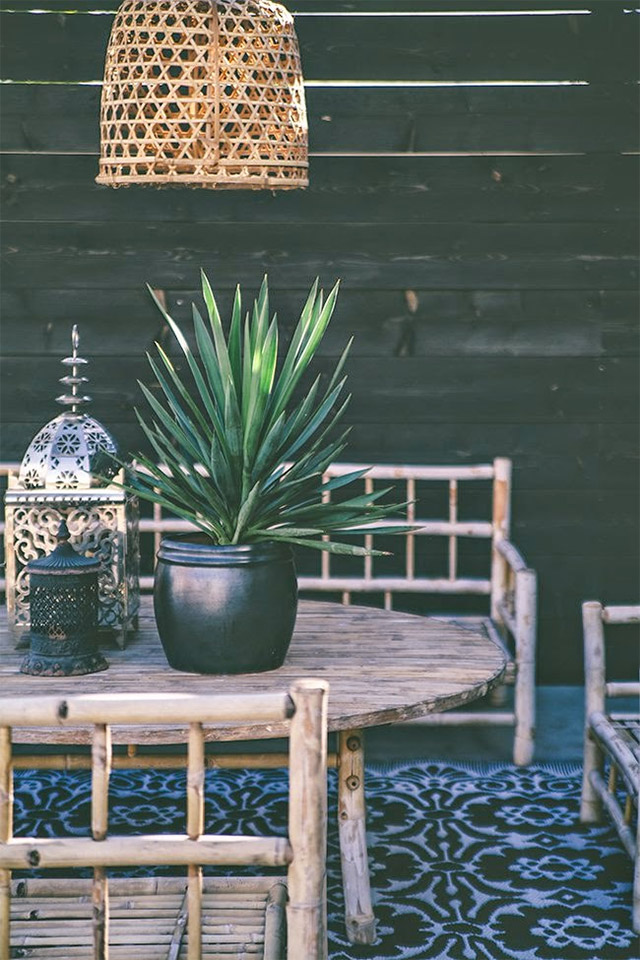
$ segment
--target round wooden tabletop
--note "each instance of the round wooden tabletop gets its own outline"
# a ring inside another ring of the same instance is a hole
[[[0,687],[3,696],[66,695],[82,693],[136,692],[161,692],[241,694],[282,690],[299,677],[318,677],[329,681],[329,729],[334,731],[381,725],[454,708],[480,697],[500,680],[505,668],[505,658],[498,646],[479,629],[470,629],[434,619],[399,612],[317,601],[301,601],[290,651],[283,666],[267,673],[220,676],[183,673],[168,667],[155,626],[150,596],[144,597],[139,630],[124,649],[104,650],[111,667],[106,671],[82,677],[47,678],[26,676],[18,672],[25,651],[17,651],[4,623],[0,631]],[[212,741],[274,738],[287,735],[287,724],[257,723],[224,727],[207,727],[206,738]],[[14,742],[89,743],[89,731],[58,728],[39,730],[14,729]],[[174,728],[157,726],[143,732],[137,727],[134,741],[142,745],[181,742],[185,734]],[[113,740],[124,744],[132,739],[124,728],[113,728]]]

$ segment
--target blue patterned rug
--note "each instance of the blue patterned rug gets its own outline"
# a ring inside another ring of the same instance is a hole
[[[637,941],[631,929],[631,864],[609,824],[585,827],[578,822],[580,775],[579,768],[538,766],[526,769],[422,763],[388,768],[371,768],[367,778],[369,845],[379,938],[374,946],[360,947],[347,944],[343,932],[337,832],[332,821],[329,842],[330,958],[338,960],[640,960]],[[287,799],[285,771],[221,771],[208,773],[207,832],[285,832]],[[23,771],[16,774],[16,833],[50,836],[88,834],[90,791],[89,775]],[[184,773],[138,771],[112,774],[110,828],[113,833],[184,831]],[[330,774],[330,810],[336,807],[336,775]]]

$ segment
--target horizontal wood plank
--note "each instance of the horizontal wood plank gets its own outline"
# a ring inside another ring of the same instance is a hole
[[[405,358],[387,358],[382,372],[378,359],[354,358],[348,363],[349,387],[353,397],[344,422],[386,424],[392,423],[473,422],[529,423],[635,421],[638,392],[637,363],[635,359],[512,358],[507,365],[500,358]],[[2,363],[3,415],[7,421],[35,425],[51,407],[61,367],[53,358],[39,359],[14,357]],[[135,422],[133,405],[142,403],[136,379],[152,380],[145,358],[122,357],[104,358],[93,369],[91,388],[94,416],[109,422]],[[314,368],[328,374],[334,365],[321,358]]]
[[[321,16],[296,18],[296,29],[299,36],[304,74],[309,79],[471,80],[599,80],[615,78],[633,80],[637,74],[637,15],[619,2],[587,14],[504,16],[395,17],[381,16],[354,17],[328,13]],[[15,13],[0,14],[3,40],[2,74],[5,79],[77,82],[100,80],[112,17],[65,13]]]
[[[109,238],[113,224],[138,220],[142,223],[166,222],[231,224],[251,219],[252,223],[292,224],[343,223],[483,223],[518,222],[523,223],[635,221],[639,198],[640,159],[632,156],[499,157],[317,157],[311,160],[309,189],[276,195],[266,191],[249,195],[234,191],[203,191],[175,188],[158,192],[149,188],[113,189],[95,184],[97,160],[91,156],[16,155],[0,157],[0,192],[6,221],[103,222],[102,235]]]
[[[296,0],[287,4],[287,8],[297,17],[327,15],[367,16],[373,14],[386,16],[411,14],[429,17],[438,17],[449,14],[475,16],[478,11],[478,0]],[[584,14],[585,10],[606,13],[617,13],[619,8],[627,5],[621,0],[564,0],[561,11]],[[502,16],[523,15],[530,7],[525,0],[482,0],[482,11],[493,12]],[[112,13],[118,8],[120,0],[75,0],[72,6],[74,12]],[[34,0],[2,0],[0,11],[27,13],[34,9]],[[69,0],[39,0],[37,9],[44,12],[68,12],[71,7]],[[535,0],[536,12],[548,12],[557,16],[559,8],[557,0]]]
[[[309,122],[311,154],[404,152],[522,152],[568,152],[637,151],[638,135],[637,89],[632,83],[510,87],[506,86],[307,86],[306,94]],[[3,87],[0,96],[3,118],[0,134],[0,151],[98,154],[100,86],[19,83]]]
[[[214,286],[251,283],[266,271],[274,285],[307,288],[314,275],[332,281],[341,276],[354,288],[375,286],[479,289],[526,287],[561,288],[637,288],[637,232],[634,224],[530,224],[525,232],[519,224],[434,224],[428,231],[419,225],[389,224],[383,229],[366,225],[317,225],[312,232],[303,225],[277,225],[230,224],[214,232],[205,224],[173,223],[167,225],[119,223],[106,232],[102,223],[72,224],[41,223],[36,232],[30,223],[6,223],[3,232],[3,282],[10,287],[28,287],[36,276],[40,285],[75,288],[108,287],[116,275],[120,287],[139,288],[145,281],[156,287],[192,288],[199,267],[209,270]]]
[[[591,489],[611,491],[637,489],[640,459],[637,443],[637,423],[483,423],[481,430],[475,422],[445,422],[439,423],[389,423],[383,431],[375,424],[355,423],[348,448],[348,455],[360,463],[450,463],[471,464],[490,460],[498,454],[507,453],[514,458],[516,488],[520,491],[549,488],[551,477],[560,500],[569,491]],[[35,430],[55,413],[50,401],[39,420],[28,427],[22,422],[5,423],[0,434],[0,461],[20,461]],[[137,425],[115,420],[111,416],[106,421],[124,452],[143,449],[144,441]]]
[[[375,14],[386,16],[415,14],[427,17],[436,17],[453,13],[457,15],[476,15],[478,10],[478,0],[297,0],[288,3],[287,7],[294,16],[342,15],[359,16]],[[565,0],[562,5],[563,11],[583,14],[585,10],[608,13],[626,5],[620,0]],[[525,0],[482,0],[482,10],[505,16],[520,15],[530,8]],[[120,0],[75,0],[72,7],[75,12],[113,13],[118,8]],[[2,0],[0,11],[27,13],[34,9],[34,0]],[[39,0],[37,9],[44,12],[68,12],[71,6],[68,0]],[[556,14],[559,8],[557,0],[535,0],[536,11]]]
[[[639,346],[640,291],[557,290],[434,291],[417,289],[408,295],[402,290],[343,288],[334,317],[319,348],[319,356],[338,356],[353,335],[352,357],[435,356],[636,356]],[[128,290],[101,288],[83,290],[5,286],[0,289],[0,312],[3,318],[2,354],[63,357],[68,348],[72,323],[79,323],[83,346],[95,356],[120,356],[125,348],[129,356],[141,356],[157,339],[171,356],[180,351],[146,289]],[[302,292],[270,287],[272,311],[277,311],[284,334],[290,335],[303,303]],[[201,303],[201,292],[164,290],[168,310],[181,325],[192,345],[191,302]],[[216,297],[223,318],[230,317],[233,289],[216,289]],[[243,289],[244,304],[249,305],[257,294],[257,288]]]

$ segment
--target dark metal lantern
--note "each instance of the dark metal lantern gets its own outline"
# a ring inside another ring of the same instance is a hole
[[[97,648],[98,624],[98,574],[101,566],[98,560],[80,556],[69,542],[70,533],[64,520],[60,525],[57,536],[58,544],[52,553],[45,557],[31,561],[27,566],[30,577],[30,597],[31,647],[20,668],[23,673],[46,676],[60,676],[79,675],[101,671],[108,667],[108,663]]]

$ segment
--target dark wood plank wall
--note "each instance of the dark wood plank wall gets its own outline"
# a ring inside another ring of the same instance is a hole
[[[621,2],[427,2],[293,0],[307,83],[312,158],[309,191],[284,195],[109,189],[95,186],[100,76],[114,5],[111,1],[22,3],[5,0],[0,23],[3,45],[1,150],[3,203],[2,334],[3,372],[1,459],[18,459],[36,428],[54,413],[59,359],[66,352],[70,325],[79,321],[91,368],[94,409],[126,448],[139,445],[131,407],[139,400],[135,378],[145,375],[144,350],[165,332],[144,290],[145,281],[165,290],[172,310],[182,318],[197,286],[198,267],[205,266],[225,305],[237,280],[252,293],[267,270],[281,316],[292,320],[315,274],[327,285],[342,277],[342,298],[320,364],[329,363],[353,331],[357,338],[349,370],[354,399],[347,418],[354,425],[350,456],[361,461],[476,462],[507,454],[515,462],[514,537],[540,575],[540,676],[543,682],[581,682],[580,600],[594,596],[610,603],[637,601],[637,370],[638,15]],[[417,294],[417,311],[407,308],[406,290]]]

